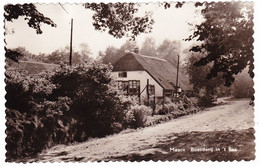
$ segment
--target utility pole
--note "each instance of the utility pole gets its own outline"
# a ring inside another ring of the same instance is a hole
[[[176,96],[178,92],[178,84],[179,70],[179,53],[178,55],[177,67],[177,71],[176,84]]]
[[[70,42],[70,49],[69,62],[70,67],[72,64],[72,44],[73,30],[73,18],[71,18],[71,27]],[[59,4],[64,11],[69,15],[71,15],[69,13],[60,2]]]
[[[71,18],[71,29],[70,42],[70,51],[69,64],[71,67],[72,63],[72,44],[73,30],[73,18]]]

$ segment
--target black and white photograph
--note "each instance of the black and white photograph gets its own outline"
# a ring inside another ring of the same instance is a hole
[[[62,162],[88,162],[165,161],[252,161],[256,160],[255,111],[256,98],[253,78],[257,75],[255,71],[254,40],[255,3],[251,1],[225,1],[221,2],[207,1],[187,1],[130,2],[95,2],[75,3],[58,2],[54,3],[14,3],[10,2],[3,5],[4,31],[4,59],[5,105],[1,115],[5,117],[5,145],[1,146],[5,151],[5,163]]]

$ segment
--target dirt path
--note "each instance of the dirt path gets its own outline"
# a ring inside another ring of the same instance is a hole
[[[210,108],[210,110],[172,120],[172,121],[138,130],[133,132],[117,134],[103,138],[90,140],[86,142],[68,146],[62,145],[58,145],[42,153],[37,160],[44,161],[92,161],[109,160],[109,158],[114,158],[126,155],[137,154],[141,156],[146,154],[163,153],[167,153],[156,146],[161,142],[164,142],[170,139],[174,139],[174,134],[179,133],[197,131],[205,132],[206,131],[238,130],[247,129],[254,126],[254,114],[253,107],[249,105],[249,100],[242,100],[230,101],[226,104]]]

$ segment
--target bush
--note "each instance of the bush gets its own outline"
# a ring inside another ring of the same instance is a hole
[[[162,108],[159,109],[158,112],[159,115],[165,115],[170,113],[173,114],[186,114],[184,113],[188,111],[187,110],[191,109],[197,106],[196,105],[190,98],[189,99],[186,95],[182,95],[177,98],[167,98],[165,99],[165,103]]]
[[[74,67],[65,66],[57,71],[52,77],[52,81],[57,87],[53,92],[52,96],[53,100],[56,100],[57,96],[66,96],[72,99],[73,103],[71,104],[70,111],[70,116],[78,120],[82,125],[83,132],[86,132],[86,137],[81,140],[82,141],[86,140],[88,136],[95,137],[101,137],[110,134],[114,133],[114,123],[122,123],[125,115],[125,111],[129,105],[129,101],[123,101],[120,96],[117,92],[116,87],[113,83],[110,74],[110,68],[106,65],[101,64],[95,62],[90,64],[74,66]]]
[[[100,137],[117,132],[122,131],[127,109],[128,110],[132,101],[120,96],[110,76],[110,67],[97,63],[74,66],[64,66],[52,73],[45,72],[35,75],[28,75],[9,69],[6,73],[6,100],[7,138],[6,137],[7,160],[34,155],[47,147],[58,144],[84,141],[90,137]],[[134,116],[138,123],[142,120],[137,118],[141,116],[135,113]]]
[[[199,98],[197,106],[198,105],[200,107],[209,107],[213,106],[213,96],[207,95],[204,96]]]
[[[6,88],[6,107],[18,110],[23,113],[23,112],[27,112],[31,110],[33,105],[31,102],[36,102],[38,103],[43,102],[52,92],[54,88],[55,90],[55,85],[50,82],[50,79],[52,75],[52,72],[43,72],[37,75],[29,75],[25,72],[22,72],[18,70],[14,69],[10,69],[6,71],[6,80],[5,78],[6,85],[5,90]]]
[[[144,127],[147,120],[147,116],[151,116],[152,114],[152,109],[144,105],[139,105],[141,106],[135,105],[137,106],[133,106],[127,113],[126,118],[126,122],[125,124],[126,128],[133,128],[135,129],[140,127]]]
[[[161,107],[163,108],[159,109],[158,114],[161,115],[165,115],[169,113],[169,110],[165,107]]]
[[[67,112],[69,108],[68,104],[70,101],[60,97],[59,101],[53,102],[48,101],[41,104],[34,103],[34,105],[30,111],[32,113],[21,113],[20,111],[7,108],[6,113],[6,128],[7,126],[6,133],[7,137],[6,138],[7,145],[6,146],[7,154],[6,152],[7,160],[34,155],[41,151],[43,149],[55,144],[62,143],[66,141],[65,137],[67,133],[66,129],[70,126],[64,126],[62,119],[63,119],[63,112]]]

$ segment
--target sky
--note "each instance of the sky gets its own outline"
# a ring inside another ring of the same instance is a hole
[[[29,27],[26,22],[22,17],[12,22],[5,22],[6,38],[5,38],[7,48],[25,47],[30,52],[35,54],[44,53],[50,53],[58,49],[62,49],[69,45],[70,41],[70,27],[71,29],[70,21],[73,17],[73,51],[80,51],[80,44],[84,43],[88,44],[93,58],[97,57],[99,51],[104,51],[109,46],[119,47],[126,42],[129,38],[125,37],[118,39],[110,35],[106,32],[101,32],[94,29],[92,17],[94,13],[92,10],[83,8],[85,7],[81,4],[63,4],[64,9],[57,3],[55,4],[36,4],[37,10],[44,14],[44,16],[51,18],[58,26],[55,28],[45,24],[41,24],[42,34],[36,34],[35,29]],[[139,35],[136,39],[137,44],[140,46],[144,41],[146,37],[151,37],[155,39],[157,46],[165,39],[172,40],[177,40],[182,42],[182,50],[189,47],[193,42],[186,42],[182,40],[189,37],[188,36],[192,34],[194,27],[194,25],[200,23],[203,19],[199,12],[195,11],[199,9],[195,8],[193,3],[186,4],[181,8],[176,9],[173,3],[171,8],[165,9],[154,2],[147,4],[142,4],[137,15],[142,16],[145,11],[152,11],[153,15],[152,16],[155,22],[151,33]]]

